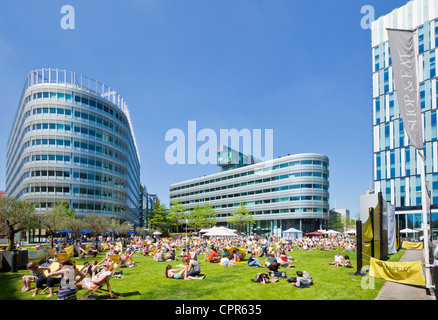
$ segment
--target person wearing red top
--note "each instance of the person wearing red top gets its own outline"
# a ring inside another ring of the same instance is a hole
[[[208,261],[209,259],[210,263],[217,262],[219,262],[220,258],[217,253],[215,249],[213,248],[212,247],[211,251],[208,256]]]

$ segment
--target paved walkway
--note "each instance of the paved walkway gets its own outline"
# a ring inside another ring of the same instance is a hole
[[[425,287],[421,287],[409,285],[388,281],[387,280],[378,294],[375,300],[436,300],[436,297],[432,288],[430,291],[430,295],[428,295]],[[405,251],[405,253],[399,262],[420,261],[424,262],[423,255],[423,250],[411,249]]]

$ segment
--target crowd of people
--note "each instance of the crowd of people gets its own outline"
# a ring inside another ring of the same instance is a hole
[[[59,269],[49,272],[47,266],[39,266],[32,262],[27,265],[30,275],[22,277],[23,286],[22,292],[30,291],[32,282],[36,282],[33,296],[37,295],[45,284],[49,290],[47,297],[54,296],[54,285],[60,285],[58,292],[58,299],[75,299],[77,290],[86,289],[90,290],[101,284],[108,277],[112,275],[112,269],[121,265],[128,267],[136,265],[133,257],[134,253],[150,257],[156,262],[168,261],[165,270],[165,278],[191,280],[204,280],[207,276],[201,273],[201,267],[197,256],[204,255],[203,262],[216,263],[224,267],[237,267],[244,265],[253,268],[266,268],[264,272],[258,272],[252,282],[264,283],[276,282],[280,279],[286,279],[298,288],[305,288],[312,284],[313,280],[306,271],[296,270],[296,277],[287,277],[286,270],[296,268],[296,262],[291,255],[295,250],[309,250],[338,251],[329,265],[339,267],[352,267],[349,255],[341,256],[339,251],[355,251],[355,237],[340,235],[329,237],[314,236],[297,239],[284,239],[276,237],[265,237],[240,235],[233,237],[187,237],[165,238],[133,236],[128,239],[115,239],[102,249],[103,243],[97,247],[92,245],[86,253],[90,257],[94,257],[104,249],[105,255],[102,261],[93,260],[92,264],[88,262],[79,270],[72,259],[66,259],[59,262]],[[68,244],[64,242],[58,242],[55,247],[57,254],[64,252]],[[65,278],[74,279],[72,285],[61,280]],[[180,259],[182,263],[174,267],[170,265]]]

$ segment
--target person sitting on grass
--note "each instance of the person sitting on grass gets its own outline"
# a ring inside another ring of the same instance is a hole
[[[344,259],[343,266],[347,268],[353,268],[352,263],[351,265],[351,261],[348,255],[345,255]]]
[[[278,260],[273,260],[271,264],[268,266],[267,271],[270,275],[271,277],[286,278],[286,274],[287,273],[278,271],[278,270],[280,266],[277,261]]]
[[[277,262],[279,262],[280,266],[286,268],[295,268],[296,266],[292,264],[289,263],[287,256],[285,252],[286,251],[282,251],[280,255],[277,259]]]
[[[251,252],[251,254],[249,258],[248,259],[248,266],[253,267],[253,268],[256,267],[262,267],[262,265],[261,261],[256,258],[255,257],[255,253],[253,252]]]
[[[338,267],[343,265],[343,260],[344,260],[342,256],[341,256],[339,252],[338,251],[334,258],[334,261],[328,264],[330,265]]]
[[[43,284],[47,279],[43,271],[49,269],[49,267],[46,267],[38,266],[35,262],[31,261],[26,265],[27,271],[28,269],[31,275],[29,276],[23,276],[22,279],[23,287],[20,292],[26,292],[32,290],[31,285],[32,282],[36,282],[37,284],[35,288],[34,292],[32,296],[36,296],[38,293]]]
[[[175,249],[171,249],[171,251],[167,253],[166,253],[165,257],[166,261],[175,261],[176,259]]]
[[[211,263],[218,262],[220,261],[220,257],[217,252],[215,248],[213,247],[212,246],[210,253],[208,255],[207,260],[211,261],[209,262]]]
[[[239,250],[235,249],[234,249],[232,254],[231,257],[231,261],[234,263],[240,262],[241,258],[241,254]]]
[[[185,267],[178,269],[172,269],[172,267],[171,265],[167,265],[165,270],[165,274],[166,278],[180,279],[189,280],[202,280],[205,278],[205,274],[204,276],[199,278],[197,277],[189,276],[187,275],[188,271],[187,267]]]
[[[186,257],[182,259],[183,263],[188,266],[187,267],[188,273],[187,271],[187,276],[191,276],[193,277],[197,276],[201,273],[201,269],[199,264],[198,261]],[[205,278],[205,275],[202,277]]]

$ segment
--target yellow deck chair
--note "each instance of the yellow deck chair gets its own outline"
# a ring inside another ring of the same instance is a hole
[[[67,254],[69,254],[69,257],[74,257],[74,246],[70,246],[65,248],[64,249]]]
[[[108,255],[109,258],[113,261],[114,261],[115,264],[120,265],[121,263],[121,259],[119,255]]]
[[[70,254],[66,253],[58,253],[55,259],[56,262],[58,262],[65,259],[69,259],[70,258]]]
[[[49,266],[49,270],[44,270],[43,272],[46,277],[48,276],[48,274],[54,271],[58,270],[59,266],[60,266],[59,262],[52,262]],[[47,285],[41,292],[41,294],[44,294],[48,289]]]
[[[101,243],[101,247],[105,250],[103,251],[109,251],[110,249],[110,248],[107,243]]]
[[[47,249],[48,254],[49,252],[50,258],[54,259],[55,258],[56,250],[57,249]]]

